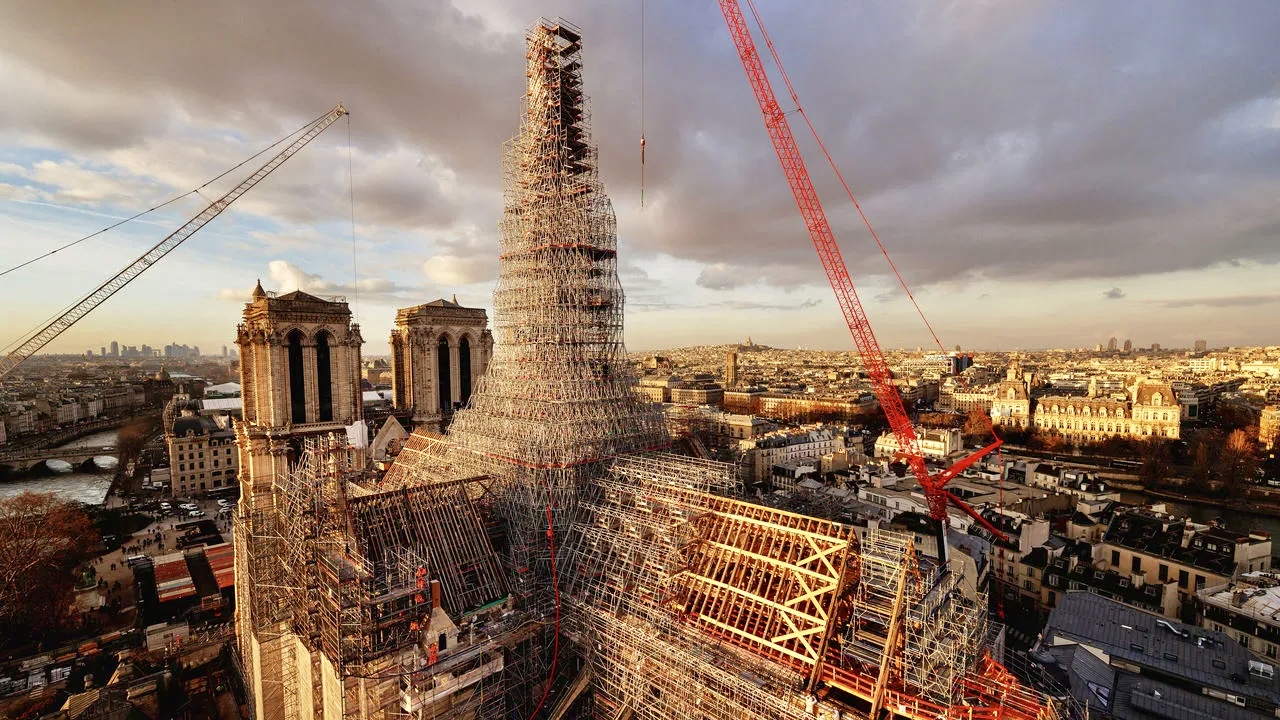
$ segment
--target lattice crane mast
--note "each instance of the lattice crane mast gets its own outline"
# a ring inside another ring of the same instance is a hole
[[[5,377],[24,361],[96,308],[220,214],[236,200],[300,150],[340,118],[349,113],[340,102],[325,114],[300,130],[301,135],[233,189],[214,201],[176,230],[111,278],[85,296],[72,307],[38,331],[0,361],[0,380]]]
[[[862,359],[875,393],[898,443],[899,455],[905,459],[926,495],[931,517],[939,523],[939,551],[945,559],[946,547],[947,506],[952,503],[1002,539],[1004,534],[959,498],[945,489],[945,483],[1002,444],[999,439],[939,473],[931,475],[925,462],[919,441],[858,295],[786,117],[776,98],[738,0],[717,0],[763,116],[765,126],[828,279]]]

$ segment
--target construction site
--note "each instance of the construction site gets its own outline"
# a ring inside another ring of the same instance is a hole
[[[885,718],[980,720],[1058,718],[1064,709],[1019,683],[1001,664],[1001,627],[988,621],[986,602],[964,597],[955,567],[917,554],[909,535],[784,512],[747,501],[733,465],[677,454],[659,406],[641,397],[623,345],[623,306],[613,209],[600,183],[583,80],[583,33],[563,20],[540,20],[527,31],[527,82],[518,134],[505,146],[499,280],[493,296],[493,354],[486,371],[443,435],[418,429],[384,469],[371,465],[359,404],[359,331],[345,305],[297,292],[277,297],[256,291],[239,332],[245,402],[238,434],[242,496],[235,520],[237,646],[257,718],[598,718],[607,719]]]

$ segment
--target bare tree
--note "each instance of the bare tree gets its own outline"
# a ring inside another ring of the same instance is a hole
[[[0,627],[6,626],[15,637],[20,634],[35,634],[57,628],[65,618],[75,580],[72,572],[98,543],[98,538],[87,516],[78,504],[59,499],[52,493],[25,493],[0,501]]]

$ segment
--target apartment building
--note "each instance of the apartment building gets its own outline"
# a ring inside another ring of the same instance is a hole
[[[1242,574],[1235,580],[1222,585],[1207,587],[1197,593],[1201,608],[1201,627],[1225,634],[1238,644],[1256,654],[1274,660],[1280,653],[1280,573],[1255,571]]]

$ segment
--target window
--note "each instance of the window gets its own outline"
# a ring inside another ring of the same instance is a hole
[[[1196,577],[1196,587],[1195,585],[1197,591],[1202,589],[1205,587],[1206,581],[1205,577],[1197,574]]]
[[[451,399],[452,395],[449,341],[447,337],[442,335],[437,344],[437,370],[438,406],[440,410],[447,413],[451,408]]]
[[[1179,570],[1179,579],[1178,583],[1180,588],[1184,589],[1188,589],[1189,580],[1189,576],[1187,571],[1183,570]]]
[[[471,366],[471,351],[469,337],[463,336],[460,341],[459,346],[460,402],[465,405],[468,401],[472,391]]]
[[[1133,573],[1142,573],[1142,564],[1140,556],[1134,555],[1131,560],[1131,567]]]
[[[1049,607],[1056,607],[1056,593],[1052,591],[1048,592],[1048,603]]]
[[[1165,564],[1161,563],[1158,568],[1158,576],[1159,580],[1163,582],[1169,580],[1169,567]]]
[[[303,334],[301,330],[295,329],[287,335],[287,350],[289,377],[290,411],[291,409],[290,421],[294,424],[301,424],[306,422],[305,377],[303,363],[303,350],[302,346]]]
[[[321,331],[316,338],[317,388],[318,392],[319,412],[318,421],[325,422],[333,420],[333,394],[331,364],[331,356],[329,342],[329,333]]]
[[[1111,565],[1117,568],[1120,564],[1120,552],[1117,550],[1113,550],[1111,554]]]

